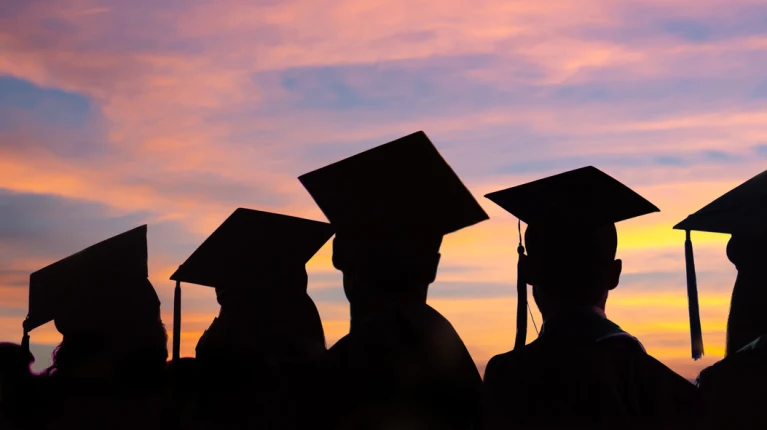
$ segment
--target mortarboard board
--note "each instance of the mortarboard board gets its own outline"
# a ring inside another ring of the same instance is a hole
[[[723,195],[677,224],[674,229],[690,231],[697,231],[730,234],[742,233],[753,234],[762,234],[767,233],[767,181],[767,170],[754,177]]]
[[[499,191],[487,194],[486,197],[527,224],[560,230],[571,229],[590,230],[654,212],[659,212],[658,208],[631,189],[595,167],[588,166]],[[527,282],[518,263],[517,289],[518,295],[516,349],[521,348],[526,344],[527,317]],[[522,241],[520,226],[520,241],[517,254],[523,255],[525,251]]]
[[[97,330],[96,325],[109,325],[117,321],[130,320],[132,316],[140,317],[141,312],[136,312],[135,307],[159,307],[159,299],[148,281],[147,254],[147,225],[143,225],[94,245],[31,274],[30,278],[28,314],[24,322],[24,343],[28,348],[29,332],[51,321],[55,321],[60,332],[65,332],[68,327],[86,327]]]
[[[441,237],[489,218],[476,200],[437,150],[424,132],[419,131],[303,175],[299,179],[331,223],[338,230],[374,231],[417,231]]]
[[[736,234],[740,233],[757,236],[767,234],[767,175],[767,170],[754,177],[718,198],[676,225],[674,229],[686,231],[685,249],[686,269],[691,327],[692,353],[694,359],[700,358],[703,354],[702,332],[700,323],[696,276],[693,249],[691,239],[691,231],[697,231],[730,234]]]
[[[330,238],[334,233],[333,228],[327,223],[268,212],[239,208],[226,219],[192,254],[171,277],[176,283],[174,306],[174,334],[173,359],[178,360],[180,347],[180,300],[181,296],[180,283],[186,282],[210,287],[233,288],[244,279],[268,279],[277,272],[292,268],[303,267]]]

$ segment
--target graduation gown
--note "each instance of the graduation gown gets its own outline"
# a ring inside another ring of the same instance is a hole
[[[298,409],[299,399],[314,386],[309,374],[315,368],[309,363],[267,363],[264,355],[237,357],[216,363],[207,363],[198,359],[184,358],[167,366],[169,384],[167,408],[174,429],[193,430],[222,429],[290,429],[299,428],[296,423],[297,417],[304,412]]]
[[[107,380],[91,378],[62,378],[55,375],[44,377],[45,381],[38,385],[41,393],[37,406],[40,414],[43,418],[39,428],[52,430],[63,429],[141,429],[148,430],[169,428],[164,412],[163,389],[159,381],[138,381],[135,385],[128,387]]]
[[[19,380],[13,381],[14,387],[5,387],[6,388],[0,396],[0,429],[7,430],[11,430],[44,429],[45,422],[39,411],[40,395],[41,391],[38,387],[40,377],[29,375]]]
[[[764,426],[764,419],[759,417],[767,403],[767,336],[761,336],[748,345],[701,372],[697,382],[703,396],[706,408],[706,423],[712,428],[736,428],[759,427]]]
[[[318,396],[312,419],[322,416],[323,425],[314,428],[355,429],[475,429],[480,428],[481,408],[481,377],[468,351],[457,333],[448,321],[430,306],[424,304],[400,308],[380,314],[367,321],[354,325],[350,333],[335,344],[328,352],[323,360],[321,373],[323,381],[316,386]]]
[[[698,393],[693,385],[647,354],[639,342],[595,310],[583,309],[556,316],[545,323],[539,338],[520,350],[515,350],[495,357],[488,363],[484,382],[488,428],[495,429],[524,428],[684,428],[693,427],[698,405]]]

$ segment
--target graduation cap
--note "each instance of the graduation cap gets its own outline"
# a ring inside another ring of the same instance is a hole
[[[181,295],[181,281],[225,290],[235,288],[246,288],[251,285],[242,285],[243,280],[259,280],[272,279],[275,275],[303,267],[330,238],[334,233],[333,228],[327,223],[268,212],[239,208],[226,219],[192,254],[169,279],[176,281],[174,304],[174,332],[173,359],[178,361],[180,349]]]
[[[109,328],[142,316],[142,307],[157,309],[160,303],[155,291],[148,281],[146,224],[94,245],[31,274],[30,278],[28,314],[23,324],[24,336],[22,343],[27,350],[29,346],[29,332],[51,321],[55,321],[57,329],[64,334],[71,330],[80,329],[96,330]]]
[[[593,166],[588,166],[503,190],[487,194],[486,197],[519,219],[520,225],[520,239],[518,250],[520,257],[525,253],[521,233],[521,222],[525,222],[528,226],[542,227],[560,232],[570,229],[588,232],[632,218],[659,211],[657,207],[629,188]],[[518,296],[516,349],[523,348],[526,342],[527,318],[527,283],[521,265],[518,264],[517,288]]]
[[[718,198],[676,225],[674,229],[686,231],[685,249],[686,269],[691,329],[692,353],[694,359],[700,358],[704,353],[698,301],[697,286],[693,248],[691,240],[691,231],[731,234],[746,234],[752,236],[761,236],[767,233],[767,175],[767,170],[754,177]]]
[[[423,239],[429,237],[439,242],[445,235],[488,219],[487,215],[453,170],[443,158],[424,132],[419,131],[305,174],[298,178],[341,236],[350,231],[355,232],[351,236],[370,235],[387,240],[406,239],[418,236],[418,240],[403,243],[402,249],[417,245]],[[339,257],[334,249],[334,265]]]

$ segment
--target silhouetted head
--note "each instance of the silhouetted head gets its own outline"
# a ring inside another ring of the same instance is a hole
[[[727,354],[734,353],[758,337],[767,334],[767,315],[764,311],[767,306],[767,237],[734,234],[727,245],[727,255],[730,261],[736,266],[738,273],[733,292],[727,330]]]
[[[131,292],[117,297],[120,302],[97,300],[93,302],[74,303],[59,312],[54,321],[57,329],[63,336],[62,343],[55,349],[53,366],[48,370],[62,376],[114,377],[135,371],[148,372],[162,370],[168,357],[167,344],[167,332],[161,319],[160,306],[152,285],[147,279],[131,280],[114,279],[103,291],[111,289]]]
[[[344,291],[352,307],[353,318],[357,311],[368,312],[380,305],[402,302],[416,302],[425,303],[429,285],[435,280],[440,258],[439,250],[442,242],[442,236],[411,231],[393,231],[374,230],[365,232],[353,231],[339,232],[333,242],[333,262],[335,267],[343,273]]]
[[[315,304],[307,293],[308,275],[303,265],[289,270],[276,271],[270,279],[262,278],[254,282],[260,285],[223,286],[216,288],[218,301],[221,305],[221,312],[198,343],[196,351],[198,359],[216,362],[248,362],[299,363],[318,358],[326,349],[323,326]]]
[[[528,224],[525,243],[527,256],[521,255],[518,275],[519,285],[534,285],[534,297],[545,319],[562,308],[589,306],[604,307],[608,292],[617,287],[623,263],[615,259],[617,248],[616,223],[659,211],[654,205],[625,185],[593,166],[587,166],[488,194],[486,197]],[[526,297],[525,291],[520,291],[521,297]],[[524,300],[520,300],[519,305],[524,306]]]
[[[434,281],[440,257],[439,250],[443,236],[486,220],[488,216],[424,133],[416,132],[344,159],[303,175],[299,179],[336,230],[333,253],[334,266],[343,272],[345,293],[351,304],[352,321],[388,306],[404,302],[425,302],[428,285]]]
[[[739,272],[743,272],[753,277],[758,277],[767,278],[767,236],[763,236],[739,234],[733,234],[727,245],[727,255],[729,260],[735,265]]]
[[[303,261],[289,265],[273,266],[271,270],[258,273],[254,276],[253,272],[233,273],[218,285],[214,287],[218,303],[223,307],[238,309],[242,308],[247,309],[259,304],[272,297],[291,296],[306,293],[308,288],[308,275]]]
[[[593,229],[568,230],[531,226],[527,230],[526,235],[527,257],[522,259],[528,283],[534,287],[534,297],[544,317],[564,308],[588,306],[604,307],[609,291],[617,288],[622,268],[622,260],[615,260],[617,248],[617,233],[614,224]]]
[[[317,358],[326,350],[325,335],[317,308],[307,293],[308,277],[304,265],[274,270],[268,277],[262,276],[249,282],[242,281],[241,285],[229,285],[217,287],[215,292],[222,310],[197,344],[197,358],[208,362],[299,363]]]

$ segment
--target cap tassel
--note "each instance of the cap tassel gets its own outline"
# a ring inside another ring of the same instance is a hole
[[[516,320],[517,329],[514,349],[520,349],[524,347],[526,343],[527,321],[527,284],[523,276],[523,272],[521,262],[521,257],[525,252],[525,247],[519,244],[518,253],[520,257],[520,261],[518,261],[517,274],[517,284],[518,302]]]
[[[26,324],[24,324],[23,331],[23,337],[21,343],[21,347],[22,353],[26,353],[27,355],[31,354],[30,347],[30,338],[29,333],[26,327]]]
[[[173,331],[173,343],[172,360],[174,363],[178,362],[180,355],[180,343],[181,321],[181,282],[176,280],[176,285],[174,293],[174,308]]]
[[[520,237],[520,242],[517,251],[519,256],[517,270],[517,284],[518,302],[516,318],[516,336],[514,349],[521,349],[526,345],[527,317],[528,308],[527,301],[527,283],[523,272],[522,257],[525,253],[525,249],[522,242],[521,231],[521,223],[519,223]]]
[[[686,231],[685,252],[688,301],[691,338],[692,358],[696,360],[700,359],[704,353],[701,324],[700,320],[696,273],[695,268],[693,248],[691,240],[691,234],[689,230]]]

